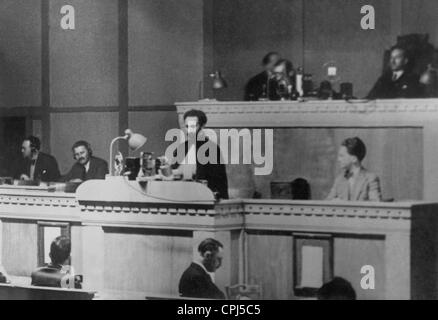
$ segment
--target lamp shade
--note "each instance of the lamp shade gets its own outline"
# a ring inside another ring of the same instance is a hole
[[[227,84],[223,77],[222,76],[220,71],[216,71],[209,76],[213,78],[212,88],[216,90],[220,89],[227,88]]]
[[[127,137],[127,141],[130,149],[134,151],[135,151],[139,149],[146,143],[147,139],[146,137],[140,134],[134,133],[129,129],[128,128],[125,132],[125,134]]]

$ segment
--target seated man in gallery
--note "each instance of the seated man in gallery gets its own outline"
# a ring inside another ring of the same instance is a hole
[[[377,202],[382,200],[379,178],[374,174],[366,170],[362,165],[362,161],[365,157],[366,153],[366,147],[362,140],[357,137],[349,138],[343,141],[338,153],[338,161],[343,172],[337,177],[327,199],[332,200],[361,201],[375,201]]]
[[[317,300],[356,300],[356,293],[350,282],[340,277],[335,277],[330,281],[326,283],[318,290],[317,295]]]
[[[274,70],[275,66],[281,58],[277,52],[270,52],[266,54],[262,60],[263,71],[250,79],[245,87],[245,92],[244,101],[256,101],[262,98],[270,99],[272,94],[276,91],[269,87],[272,85],[270,80],[274,75]]]
[[[76,162],[71,169],[69,173],[65,176],[63,180],[67,182],[82,182],[93,179],[104,180],[106,175],[109,173],[108,166],[106,161],[100,158],[93,156],[93,152],[89,143],[85,141],[77,141],[72,147],[73,156]]]
[[[40,139],[34,136],[30,136],[23,140],[21,151],[23,158],[19,165],[18,169],[14,176],[16,179],[25,180],[33,180],[47,182],[54,182],[59,180],[60,174],[57,160],[51,155],[41,152],[41,143]]]
[[[198,251],[200,255],[199,259],[194,261],[185,271],[182,276],[179,283],[179,294],[183,297],[210,299],[225,299],[225,295],[215,284],[212,275],[222,264],[222,254],[223,246],[219,241],[209,238],[201,242],[201,243],[198,247]]]
[[[378,80],[366,98],[373,100],[378,99],[416,98],[421,98],[424,94],[424,89],[420,83],[419,76],[409,70],[409,64],[410,60],[408,56],[408,53],[404,48],[396,46],[392,48],[390,56],[389,67],[389,71],[385,72]]]
[[[73,284],[69,282],[74,280],[74,288],[81,289],[82,286],[79,277],[75,277],[73,269],[70,265],[67,264],[70,257],[71,249],[71,243],[69,238],[63,236],[59,236],[52,241],[50,248],[50,254],[51,263],[34,271],[31,276],[32,281],[31,284],[35,286],[54,287],[61,287],[65,288],[69,287],[73,287]]]

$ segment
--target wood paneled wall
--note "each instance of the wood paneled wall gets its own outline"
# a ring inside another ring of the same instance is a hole
[[[192,236],[191,232],[170,232],[136,231],[125,229],[127,230],[112,230],[105,233],[105,285],[106,289],[114,289],[126,291],[141,291],[146,292],[178,295],[178,283],[183,271],[188,267],[192,260]]]
[[[263,299],[286,300],[300,299],[294,293],[294,282],[293,273],[294,259],[293,244],[294,238],[292,233],[252,231],[246,234],[248,265],[248,283],[261,285],[263,289]],[[351,283],[357,294],[357,298],[361,300],[372,299],[384,299],[385,289],[384,239],[380,238],[349,236],[334,236],[333,248],[334,254],[333,265],[334,276],[343,277]],[[360,285],[361,275],[360,271],[363,265],[372,265],[375,270],[375,290],[363,290]]]
[[[41,18],[40,1],[14,0],[1,0],[0,5],[0,103],[0,108],[10,107],[39,106],[41,102]]]
[[[2,261],[5,270],[13,271],[11,275],[29,277],[32,271],[33,271],[37,268],[38,246],[37,224],[34,222],[28,222],[21,220],[2,220],[2,237],[1,241]]]
[[[146,150],[162,153],[166,145],[162,132],[177,126],[174,102],[178,100],[194,100],[198,98],[198,84],[203,76],[203,41],[203,0],[174,1],[100,0],[91,1],[75,0],[69,2],[75,9],[75,30],[63,30],[60,25],[62,15],[60,11],[65,2],[60,0],[0,0],[0,37],[2,41],[0,45],[0,104],[2,114],[26,116],[30,120],[41,119],[42,130],[28,130],[43,138],[43,151],[54,153],[64,174],[73,164],[70,148],[73,142],[80,139],[91,141],[98,157],[108,158],[109,140],[130,127],[150,137]]]
[[[311,185],[312,199],[317,200],[322,200],[326,198],[333,184],[335,178],[340,172],[337,162],[337,155],[338,149],[344,139],[357,136],[363,140],[367,147],[367,154],[363,164],[369,170],[377,174],[380,178],[384,198],[399,200],[423,200],[423,138],[422,129],[418,128],[294,128],[287,129],[274,129],[274,140],[273,171],[271,175],[263,176],[255,176],[253,169],[250,165],[228,165],[227,170],[231,195],[237,197],[251,197],[255,190],[261,193],[263,198],[270,198],[270,182],[275,181],[291,181],[300,177],[307,179]]]

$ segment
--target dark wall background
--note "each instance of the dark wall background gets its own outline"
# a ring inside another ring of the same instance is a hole
[[[167,129],[178,127],[174,102],[180,100],[195,100],[198,96],[198,82],[203,78],[203,0],[169,0],[163,1],[141,0],[24,0],[0,0],[0,115],[14,115],[28,118],[27,132],[42,136],[44,150],[53,153],[57,158],[62,172],[66,172],[73,163],[70,147],[76,140],[85,139],[91,143],[96,155],[108,159],[110,140],[129,127],[138,132],[145,134],[149,139],[145,149],[163,155],[165,148],[164,135]],[[60,28],[61,17],[60,8],[68,4],[76,9],[76,29],[67,31]],[[128,83],[120,85],[125,75]],[[121,10],[125,10],[126,16],[120,16]]]
[[[14,107],[37,106],[41,104],[41,93],[40,89],[41,79],[41,7],[40,1],[16,0],[2,0],[0,3],[0,107]]]

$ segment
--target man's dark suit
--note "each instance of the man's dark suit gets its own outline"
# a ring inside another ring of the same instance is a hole
[[[69,181],[77,179],[84,181],[96,179],[97,180],[104,180],[106,175],[109,173],[108,166],[107,162],[105,160],[95,157],[90,157],[90,164],[88,172],[86,172],[85,167],[79,163],[75,163],[68,174],[64,176],[63,180],[68,182]]]
[[[276,90],[277,86],[276,80],[275,82],[272,78],[269,82],[269,89],[268,86],[268,72],[264,71],[250,79],[245,87],[245,92],[244,101],[258,101],[261,97],[267,98],[269,92],[269,100],[279,100]]]
[[[39,152],[35,165],[34,175],[33,180],[37,180],[45,182],[54,182],[58,181],[60,177],[60,173],[57,161],[53,156],[46,154],[42,152]],[[19,179],[22,174],[24,174],[30,177],[30,170],[32,162],[30,159],[22,159],[22,162],[15,176],[16,179]]]
[[[200,164],[197,158],[196,169],[196,180],[206,180],[209,188],[211,190],[218,193],[220,199],[229,199],[228,190],[228,183],[225,165],[220,161],[222,160],[220,147],[216,145],[217,151],[216,150],[217,158],[216,164],[212,163]],[[196,154],[202,145],[208,141],[207,137],[205,141],[197,141],[196,146]],[[184,147],[183,155],[187,155],[188,151],[188,141],[186,141],[185,144],[180,145],[179,148]],[[178,162],[171,167],[176,170],[179,166]],[[173,156],[177,157],[177,150]],[[177,159],[182,161],[184,159]],[[208,151],[207,154],[208,157]]]
[[[408,98],[419,98],[423,97],[423,89],[419,81],[419,77],[413,73],[406,71],[395,81],[393,79],[393,71],[386,73],[380,77],[368,95],[367,98],[372,100],[377,99],[385,99]]]
[[[182,297],[200,298],[209,299],[219,299],[224,300],[225,296],[223,292],[214,284],[209,274],[199,265],[193,262],[185,271],[182,276],[179,283],[179,292]]]

